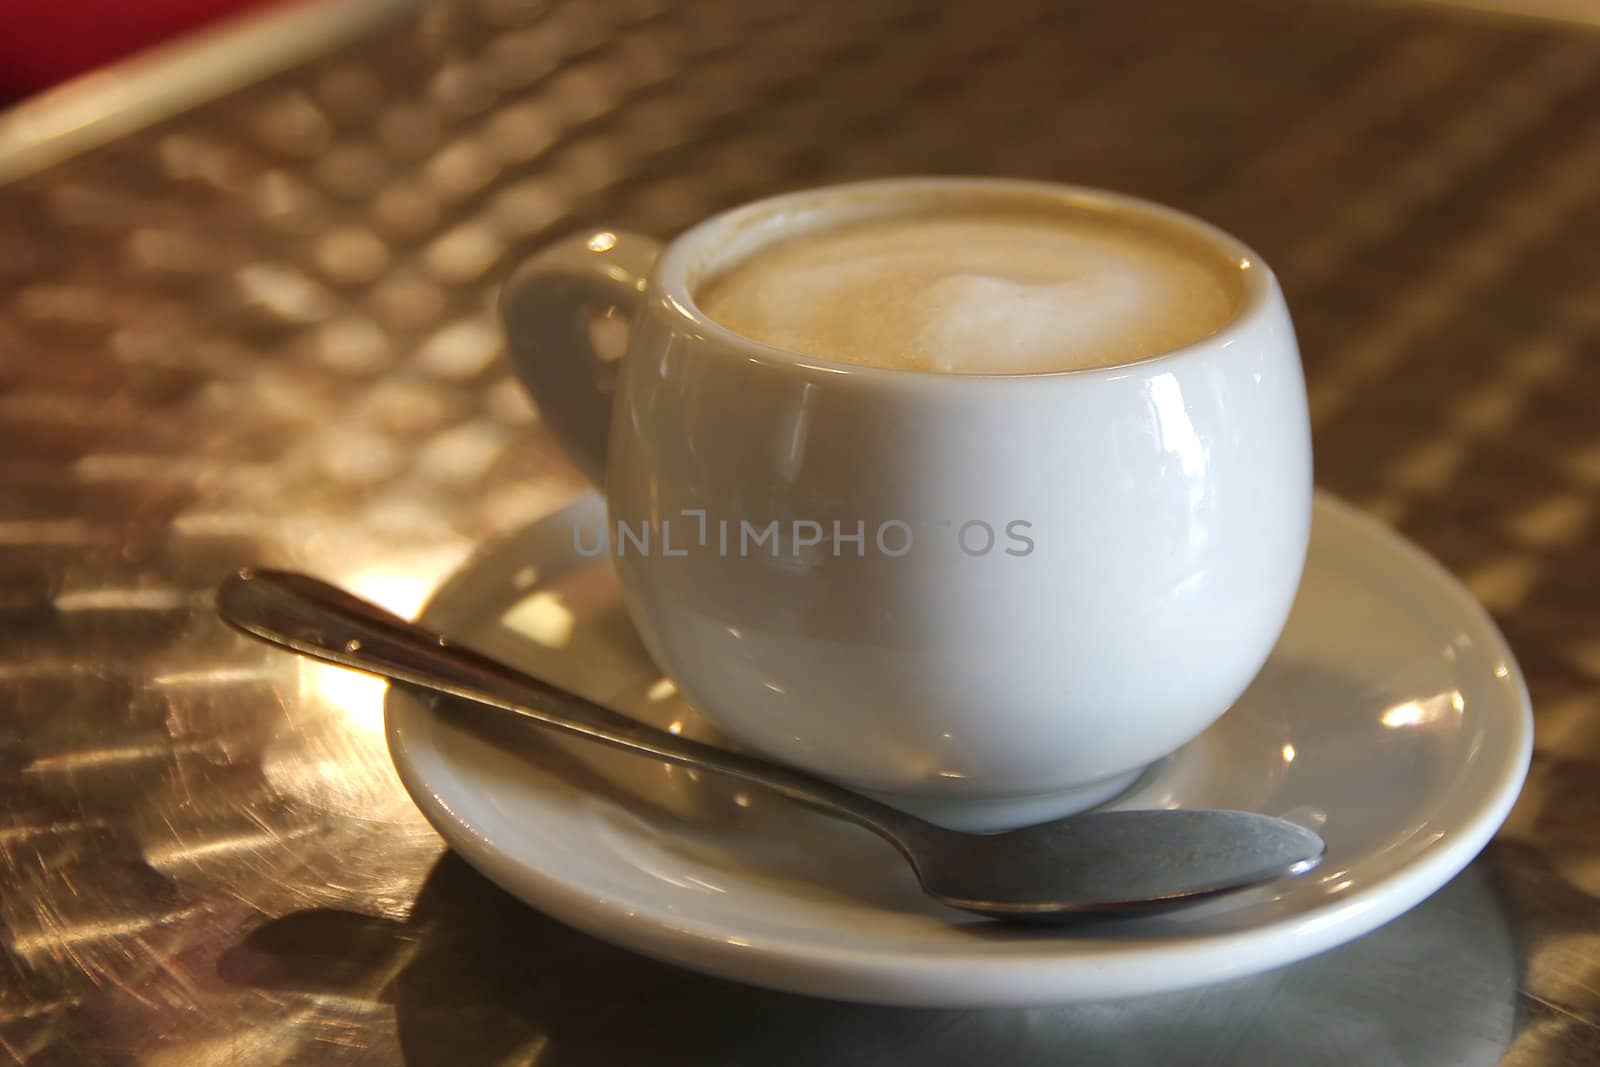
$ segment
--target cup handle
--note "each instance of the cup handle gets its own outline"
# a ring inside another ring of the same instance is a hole
[[[513,369],[536,402],[544,419],[565,451],[598,486],[604,479],[612,397],[618,369],[596,350],[588,328],[596,315],[623,315],[630,320],[643,299],[649,273],[663,246],[651,237],[606,229],[576,233],[537,253],[515,270],[503,288],[499,306]]]

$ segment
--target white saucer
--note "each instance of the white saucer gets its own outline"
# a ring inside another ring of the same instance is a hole
[[[561,921],[639,952],[737,980],[825,997],[898,1004],[967,1006],[1095,1000],[1181,988],[1244,975],[1301,959],[1368,932],[1425,899],[1473,859],[1504,819],[1525,779],[1533,721],[1520,673],[1503,639],[1471,596],[1440,567],[1387,529],[1324,495],[1317,500],[1309,561],[1292,617],[1268,665],[1241,701],[1204,735],[1148,772],[1115,806],[1209,806],[1256,810],[1298,819],[1322,832],[1329,848],[1322,867],[1305,877],[1156,918],[1093,921],[1070,929],[1012,928],[941,908],[923,897],[900,857],[872,835],[754,791],[511,723],[452,715],[448,723],[406,692],[390,691],[388,741],[401,777],[426,816],[462,857],[504,888]],[[489,549],[443,589],[421,616],[427,625],[629,713],[698,736],[716,736],[657,673],[632,635],[609,567],[572,551],[572,524],[599,522],[601,503],[585,496],[570,508]],[[485,731],[513,739],[520,755],[484,740]]]

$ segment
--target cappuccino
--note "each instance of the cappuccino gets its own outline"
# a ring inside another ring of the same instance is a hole
[[[1179,230],[1154,221],[1072,209],[956,209],[872,218],[793,236],[758,250],[711,280],[696,296],[708,317],[747,338],[805,355],[843,362],[909,370],[978,374],[1045,373],[1134,362],[1193,344],[1221,330],[1238,313],[1242,289],[1238,266]]]

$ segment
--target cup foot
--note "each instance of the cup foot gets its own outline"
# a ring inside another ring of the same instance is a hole
[[[1131,787],[1147,769],[1141,768],[1064,791],[1030,796],[977,799],[971,798],[939,798],[902,794],[872,793],[873,798],[945,828],[970,833],[1000,832],[1076,814],[1109,801]]]

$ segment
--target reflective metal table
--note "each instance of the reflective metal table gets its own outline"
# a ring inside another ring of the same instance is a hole
[[[1453,9],[1229,0],[1201,5],[703,0],[477,0],[429,5],[366,1],[288,9],[65,88],[0,120],[0,607],[0,1057],[38,1064],[1200,1063],[1600,1064],[1600,357],[1600,39],[1588,28]],[[665,234],[730,203],[789,187],[875,174],[944,171],[1035,176],[1115,187],[1181,205],[1241,235],[1277,265],[1297,315],[1312,391],[1320,482],[1403,529],[1465,579],[1496,615],[1527,669],[1540,730],[1531,779],[1512,820],[1479,861],[1429,903],[1371,936],[1302,965],[1191,993],[1085,1007],[979,1012],[898,1011],[789,997],[686,973],[587,939],[521,906],[450,856],[401,791],[384,752],[378,686],[301,666],[224,631],[207,605],[215,580],[244,561],[308,569],[411,612],[482,543],[558,509],[582,487],[507,374],[490,308],[497,281],[522,250],[561,230],[599,220]]]

